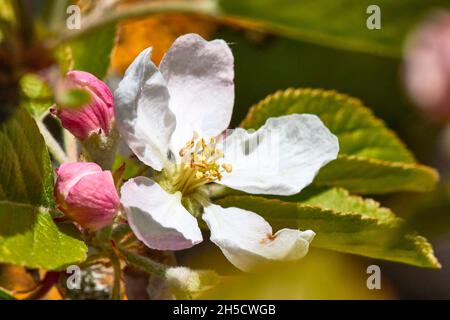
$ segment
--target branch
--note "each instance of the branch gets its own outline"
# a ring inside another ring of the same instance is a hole
[[[144,17],[151,14],[171,12],[177,12],[197,14],[205,14],[211,16],[219,16],[219,11],[215,2],[211,0],[201,0],[199,1],[159,1],[145,2],[126,7],[122,7],[114,10],[103,15],[99,18],[88,15],[83,19],[83,27],[79,30],[71,30],[63,32],[57,40],[47,45],[51,48],[54,48],[63,43],[80,37],[97,29],[109,24],[132,18]]]

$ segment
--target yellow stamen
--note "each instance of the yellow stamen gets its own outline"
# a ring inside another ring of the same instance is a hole
[[[232,172],[232,165],[227,163],[223,163],[225,164],[222,164],[222,168],[228,173]]]
[[[192,139],[188,141],[185,145],[179,152],[182,162],[176,165],[176,173],[173,181],[173,185],[175,189],[180,191],[184,194],[188,194],[198,187],[211,182],[222,179],[223,172],[231,173],[232,169],[231,164],[220,164],[218,163],[224,156],[222,151],[216,148],[216,139],[211,137],[208,141],[200,137],[194,130]]]
[[[204,175],[202,172],[198,171],[196,173],[196,177],[197,179],[201,179]]]

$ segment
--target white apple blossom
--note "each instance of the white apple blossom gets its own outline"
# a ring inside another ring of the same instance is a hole
[[[115,112],[120,132],[127,144],[140,160],[158,172],[153,178],[139,177],[128,180],[121,189],[121,203],[131,227],[138,238],[150,248],[162,250],[179,250],[189,248],[203,240],[194,210],[188,211],[185,198],[201,207],[202,217],[211,231],[211,239],[222,251],[228,260],[238,268],[247,271],[275,260],[294,260],[304,257],[315,234],[310,230],[283,229],[273,234],[271,226],[260,216],[255,213],[235,207],[223,208],[210,202],[206,186],[215,183],[252,194],[290,195],[298,193],[311,182],[321,167],[337,157],[339,147],[337,139],[315,115],[295,114],[270,119],[255,133],[238,128],[225,137],[221,136],[230,123],[234,100],[234,83],[233,56],[229,47],[223,40],[206,41],[198,35],[188,34],[178,38],[164,57],[158,69],[150,60],[151,48],[144,50],[129,67],[115,94]],[[278,170],[263,170],[276,160],[265,152],[270,151],[269,140],[265,138],[271,132],[277,132],[277,154]],[[247,145],[253,146],[249,152]]]

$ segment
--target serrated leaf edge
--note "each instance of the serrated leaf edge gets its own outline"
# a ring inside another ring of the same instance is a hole
[[[406,145],[397,135],[394,131],[390,129],[382,119],[376,117],[370,108],[369,108],[359,99],[346,94],[341,93],[335,90],[328,90],[317,88],[289,88],[284,90],[279,90],[274,93],[269,95],[259,102],[251,107],[246,117],[241,122],[239,126],[244,128],[247,122],[249,122],[256,112],[262,109],[274,99],[289,98],[294,98],[298,96],[307,94],[313,96],[323,97],[324,98],[331,97],[335,98],[338,102],[344,102],[356,108],[360,112],[364,113],[373,121],[376,126],[378,126],[384,130],[401,146],[411,159],[416,160],[416,159],[412,152],[408,149]]]
[[[360,156],[356,156],[338,155],[338,159],[350,160],[354,160],[368,162],[375,165],[379,165],[394,168],[399,168],[407,170],[412,169],[420,170],[425,172],[431,176],[435,186],[435,184],[439,181],[440,175],[439,177],[439,172],[435,169],[428,166],[417,163],[413,163],[393,162],[379,159],[371,158]],[[431,191],[435,188],[434,187],[429,189],[423,191]],[[329,184],[323,183],[318,183],[318,185],[327,185]],[[317,184],[315,181],[313,183]]]
[[[397,217],[393,217],[393,219],[385,220],[385,221],[371,217],[362,215],[359,213],[351,211],[336,211],[329,209],[323,208],[317,205],[305,204],[300,203],[302,202],[291,202],[285,201],[278,199],[273,199],[266,198],[262,196],[248,195],[232,195],[221,198],[216,201],[220,203],[220,201],[225,199],[233,201],[238,200],[242,198],[263,200],[266,203],[275,203],[284,206],[288,204],[294,204],[299,207],[306,208],[317,209],[323,212],[330,212],[336,215],[341,216],[356,216],[361,217],[361,219],[373,222],[379,225],[392,226],[392,223],[401,223],[403,220]],[[386,208],[385,209],[390,210]]]
[[[32,209],[38,209],[39,211],[40,212],[44,214],[48,214],[52,222],[54,220],[53,219],[50,212],[51,212],[52,208],[48,208],[43,206],[37,206],[30,204],[5,200],[0,200],[0,205],[3,204],[7,204],[13,206],[17,206]],[[73,238],[73,240],[79,241],[79,242],[84,244],[85,245],[84,256],[78,261],[80,262],[84,261],[86,258],[87,253],[87,249],[86,245],[83,241]],[[42,268],[46,269],[44,268],[46,267],[39,264],[37,264],[32,267]],[[18,265],[22,265],[24,266],[27,264],[23,263],[18,263]],[[58,226],[54,223],[55,227],[59,230]],[[58,234],[58,237],[61,237],[61,234]]]
[[[337,211],[322,208],[316,205],[306,205],[299,202],[287,202],[277,199],[269,199],[261,196],[245,195],[231,195],[217,200],[218,203],[225,199],[233,201],[242,198],[246,198],[262,200],[262,202],[269,203],[274,203],[283,206],[287,204],[294,204],[298,207],[309,208],[331,213],[335,215],[343,217],[347,216],[358,217],[364,221],[371,222],[379,226],[386,226],[390,228],[394,228],[401,227],[401,225],[404,221],[403,219],[395,216],[392,220],[382,220],[362,215],[360,213],[348,211]],[[427,260],[429,266],[437,269],[441,268],[441,265],[435,256],[433,248],[426,238],[414,232],[410,232],[404,236],[410,238],[414,243],[414,244],[423,249],[422,253]]]
[[[364,198],[358,195],[354,195],[352,194],[347,190],[343,188],[339,187],[329,187],[339,192],[343,193],[343,195],[353,199],[354,200],[361,204],[369,206],[374,206],[376,210],[378,210],[386,214],[387,214],[386,219],[382,220],[388,222],[394,222],[398,219],[403,220],[399,218],[398,218],[390,208],[384,207],[378,202],[376,200],[369,198]],[[359,213],[351,211],[340,211],[343,212],[360,215]],[[296,202],[301,204],[301,200],[300,202]],[[381,222],[380,218],[375,220],[380,220]],[[314,208],[314,205],[310,205],[313,206]]]

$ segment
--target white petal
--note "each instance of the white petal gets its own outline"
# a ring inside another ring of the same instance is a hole
[[[137,177],[126,182],[121,189],[121,203],[126,213],[130,226],[138,239],[152,249],[163,250],[179,250],[189,248],[202,241],[202,236],[196,220],[181,204],[181,194],[170,194],[165,191],[155,182],[145,177]]]
[[[260,216],[253,212],[237,208],[223,208],[217,205],[210,204],[205,210],[203,217],[211,232],[211,241],[215,243],[222,251],[228,260],[235,266],[244,271],[250,271],[274,261],[287,261],[300,259],[306,255],[309,248],[309,244],[315,236],[315,232],[308,230],[303,232],[298,230],[290,229],[282,229],[273,235],[271,226]]]
[[[194,130],[205,138],[216,136],[228,127],[231,117],[234,101],[234,73],[233,66],[234,62],[232,53],[225,41],[221,40],[206,41],[201,37],[195,34],[188,34],[178,38],[163,58],[160,65],[160,69],[167,83],[170,95],[170,108],[176,116],[177,125],[172,141],[172,150],[176,155],[179,150],[192,136]]]
[[[157,170],[161,170],[167,160],[170,138],[175,129],[175,117],[168,107],[169,103],[169,93],[162,75],[154,64],[150,61],[151,51],[151,47],[142,51],[127,70],[124,77],[115,92],[115,113],[118,126],[122,136],[130,148],[141,161]]]
[[[339,149],[338,139],[325,126],[317,116],[306,114],[293,114],[276,118],[269,118],[263,127],[252,133],[240,128],[233,131],[223,142],[222,149],[225,155],[224,162],[232,164],[233,169],[230,174],[226,174],[219,183],[235,189],[254,194],[292,195],[297,193],[312,182],[320,168],[337,157]]]

